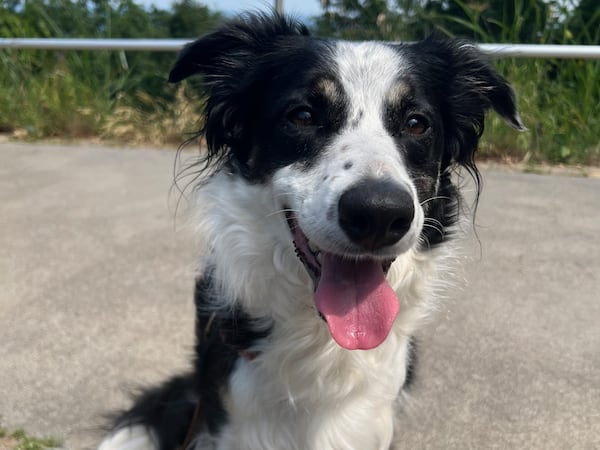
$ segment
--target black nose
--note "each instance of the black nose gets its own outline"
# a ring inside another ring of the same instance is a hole
[[[391,245],[399,241],[409,229],[414,216],[414,206],[412,196],[406,188],[389,180],[366,180],[355,185],[341,195],[338,205],[338,218],[340,226],[351,240],[365,249],[372,250]]]

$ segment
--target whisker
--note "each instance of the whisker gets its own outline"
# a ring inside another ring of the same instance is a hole
[[[425,223],[430,222],[437,226],[438,226],[442,229],[444,228],[443,224],[438,220],[430,217],[425,217],[424,222]]]
[[[421,202],[420,205],[422,206],[427,203],[434,200],[447,200],[451,201],[452,199],[451,197],[445,196],[433,196]]]
[[[443,230],[443,229],[440,228],[433,225],[427,224],[425,223],[423,226],[434,230],[442,236],[446,235],[445,234]]]
[[[422,244],[423,244],[429,249],[431,248],[431,244],[429,239],[427,236],[423,235],[419,236],[419,238]]]
[[[296,213],[298,211],[292,208],[281,208],[283,209],[276,210],[267,214],[265,217],[269,217],[281,214],[281,213],[285,213],[284,214],[288,212]]]

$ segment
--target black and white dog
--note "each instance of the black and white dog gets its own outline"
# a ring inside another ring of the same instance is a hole
[[[244,15],[185,47],[169,77],[173,83],[201,73],[207,90],[204,131],[208,149],[199,167],[203,174],[197,188],[197,226],[203,241],[203,272],[196,289],[197,339],[194,370],[144,394],[100,446],[101,450],[163,449],[274,450],[372,450],[401,446],[401,429],[395,421],[398,399],[412,371],[412,334],[447,288],[447,277],[456,254],[451,243],[463,215],[453,171],[462,166],[480,181],[473,157],[484,126],[484,112],[491,107],[516,129],[523,129],[512,89],[471,43],[433,38],[412,44],[334,41],[311,37],[304,26],[283,16]]]

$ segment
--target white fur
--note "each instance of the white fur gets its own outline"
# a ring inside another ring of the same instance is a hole
[[[103,440],[97,450],[159,450],[154,436],[152,431],[145,427],[140,425],[135,425],[137,426],[125,427],[119,429]]]

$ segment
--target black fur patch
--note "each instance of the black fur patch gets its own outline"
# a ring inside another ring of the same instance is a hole
[[[119,417],[114,428],[115,430],[124,426],[142,425],[146,427],[156,435],[160,450],[172,450],[177,448],[184,440],[197,403],[197,397],[194,391],[194,374],[189,374],[172,378],[161,386],[146,390],[141,395],[137,395],[134,406]]]
[[[410,337],[409,341],[407,357],[406,378],[402,389],[409,389],[413,383],[415,378],[415,373],[418,360],[417,357],[417,341],[414,336]]]
[[[248,315],[239,310],[215,310],[211,299],[216,295],[209,270],[204,278],[199,278],[196,283],[195,297],[196,313],[196,349],[195,372],[195,390],[202,405],[208,431],[215,435],[227,419],[221,397],[221,393],[237,360],[243,352],[248,350],[259,340],[268,336],[270,330],[260,330]]]

